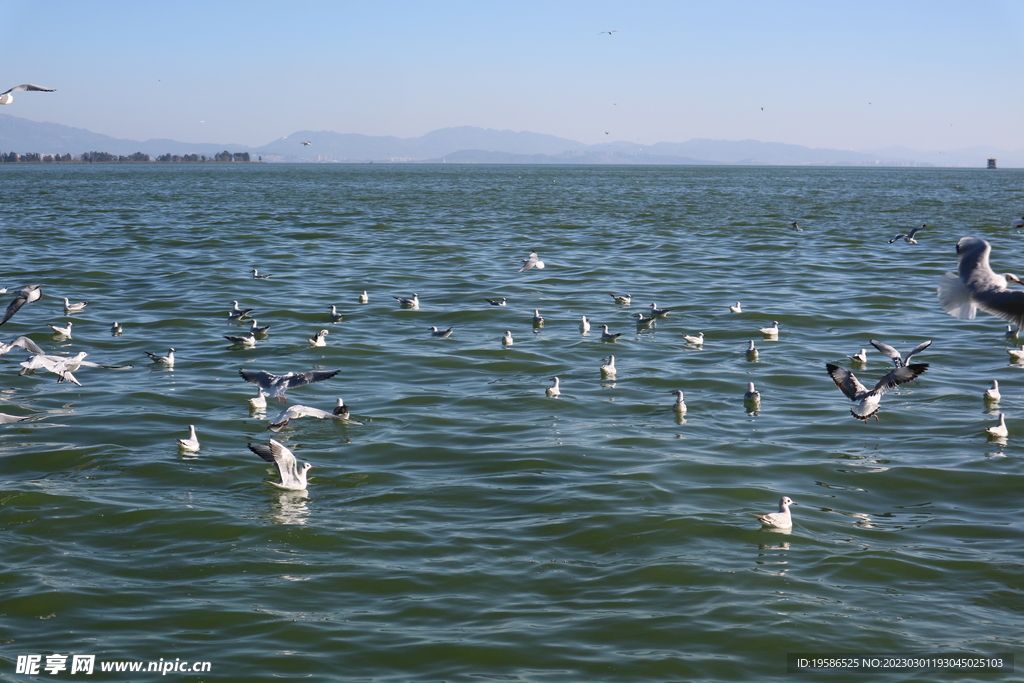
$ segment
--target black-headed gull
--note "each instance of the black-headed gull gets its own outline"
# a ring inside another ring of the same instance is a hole
[[[401,308],[418,309],[419,307],[418,294],[414,293],[412,298],[392,297],[399,302]]]
[[[688,335],[684,334],[683,336],[687,343],[698,346],[702,346],[704,342],[704,334],[705,333],[701,332],[696,335]]]
[[[111,324],[111,336],[120,336],[123,332],[123,325],[116,321]]]
[[[522,267],[516,272],[523,272],[535,267],[538,269],[544,269],[545,265],[543,261],[539,260],[538,254],[534,251],[528,255],[528,258],[522,260]]]
[[[1005,439],[1008,435],[1008,429],[1006,425],[1005,417],[1005,413],[1000,413],[998,417],[998,423],[994,426],[986,427],[986,432],[991,436],[1000,439]]]
[[[539,309],[535,309],[534,316],[533,314],[532,322],[534,326],[542,326],[544,323],[544,319],[539,312]]]
[[[874,347],[893,361],[895,367],[899,368],[910,364],[911,358],[928,348],[932,344],[931,340],[923,342],[909,352],[905,358],[901,356],[900,352],[893,347],[875,340],[868,340]]]
[[[616,379],[616,375],[617,371],[615,363],[615,357],[611,355],[604,359],[605,364],[600,367],[600,370],[602,379]]]
[[[185,438],[180,438],[176,440],[180,448],[186,451],[195,452],[200,449],[200,443],[199,443],[194,425],[189,425],[190,433],[189,437]]]
[[[446,338],[450,337],[453,332],[453,327],[450,327],[444,330],[439,329],[435,326],[429,327],[432,337],[442,338]]]
[[[14,300],[10,302],[3,316],[0,320],[0,325],[4,324],[26,304],[40,299],[42,295],[41,285],[30,285],[19,290]]]
[[[757,361],[759,357],[759,353],[754,344],[754,340],[749,340],[748,347],[746,351],[746,357],[748,361],[753,362]]]
[[[332,419],[341,421],[349,424],[362,425],[363,423],[349,419],[346,412],[341,413],[335,412],[331,412],[303,405],[292,405],[271,419],[268,429],[275,432],[279,431],[291,421],[305,417],[314,417],[318,419]],[[345,406],[342,401],[341,407]]]
[[[779,502],[779,511],[765,514],[747,513],[759,519],[763,527],[786,528],[793,527],[790,507],[798,504],[787,496],[783,496]]]
[[[314,337],[307,340],[310,346],[317,347],[323,347],[327,346],[325,338],[329,333],[329,330],[323,329],[314,335]]]
[[[581,320],[579,324],[579,329],[581,333],[585,333],[589,332],[591,328],[591,324],[589,320],[586,316],[581,316]]]
[[[290,490],[307,490],[307,472],[315,466],[305,461],[300,468],[293,453],[281,443],[271,439],[268,445],[260,444],[248,444],[249,449],[266,461],[274,464],[278,471],[281,481],[276,483],[270,482],[279,488]]]
[[[359,294],[358,300],[360,304],[365,304],[369,302],[368,292],[364,290],[360,295]]]
[[[914,379],[927,370],[928,364],[921,363],[897,367],[877,382],[873,389],[869,390],[859,382],[852,372],[833,364],[827,364],[826,369],[836,385],[851,401],[858,402],[857,406],[851,410],[851,414],[859,420],[866,421],[874,415],[878,420],[877,414],[881,397],[884,392]]]
[[[968,236],[957,241],[956,250],[959,256],[958,274],[947,272],[940,279],[938,285],[938,296],[941,307],[951,316],[962,319],[974,319],[978,309],[1017,325],[1024,326],[1024,291],[1007,289],[1010,283],[1024,284],[1017,276],[1011,273],[996,274],[989,265],[991,245],[983,239]]]
[[[502,346],[509,346],[513,345],[513,338],[511,332],[507,330],[502,337]]]
[[[254,334],[250,333],[249,335],[245,336],[224,335],[224,338],[230,341],[234,345],[241,346],[247,348],[251,348],[255,347],[257,341]]]
[[[3,413],[0,413],[0,424],[9,424],[24,421],[31,419],[31,416],[16,416]]]
[[[673,407],[674,412],[678,415],[684,415],[687,411],[687,407],[684,401],[684,395],[682,390],[674,390],[676,391],[669,392],[677,397]]]
[[[616,304],[625,305],[629,305],[631,302],[631,295],[627,294],[625,295],[621,295],[609,294],[614,300]]]
[[[257,411],[266,409],[267,405],[266,396],[268,395],[263,391],[262,387],[258,387],[258,391],[257,396],[249,398],[248,402],[252,410]]]
[[[15,348],[21,348],[33,354],[44,354],[44,351],[34,341],[24,336],[20,336],[8,343],[0,343],[0,355],[3,355],[11,351]]]
[[[62,300],[64,301],[64,307],[65,315],[68,315],[72,313],[77,313],[83,311],[89,303],[88,301],[74,303],[70,302],[68,298],[64,297]]]
[[[261,336],[267,336],[267,332],[269,329],[269,325],[259,326],[256,319],[251,319],[250,334]]]
[[[855,362],[861,364],[866,364],[867,362],[866,349],[862,348],[859,352],[847,357]]]
[[[258,270],[254,268],[252,271],[252,279],[268,279],[273,276],[269,274],[259,274]]]
[[[66,327],[61,327],[57,325],[49,324],[48,326],[53,330],[55,335],[60,337],[64,337],[69,339],[72,338],[72,331],[73,323],[69,321]]]
[[[741,313],[742,311],[741,302],[738,301],[734,306],[729,306],[729,308],[730,312],[737,313]]]
[[[992,380],[990,388],[985,391],[983,397],[985,402],[991,404],[997,403],[1000,401],[1001,397],[997,380]]]
[[[233,309],[229,311],[228,318],[232,320],[240,320],[248,315],[254,309],[250,308],[244,309],[239,306],[238,301],[232,301]]]
[[[773,321],[772,327],[764,328],[759,328],[760,332],[767,337],[778,337],[779,333],[779,325],[778,321]]]
[[[638,329],[646,329],[655,326],[657,318],[653,316],[649,317],[646,317],[640,312],[633,314],[636,321],[636,325]]]
[[[55,89],[47,88],[31,84],[22,84],[7,90],[0,94],[0,105],[10,104],[14,99],[11,93],[25,91],[55,92]]]
[[[330,318],[331,322],[339,322],[343,320],[343,314],[337,313],[336,305],[332,304],[330,307]]]
[[[175,361],[175,348],[169,348],[167,355],[159,355],[147,351],[144,353],[156,363],[164,365],[170,368],[173,368]]]
[[[603,341],[616,341],[624,333],[610,333],[609,330],[608,325],[602,324],[601,326],[603,331],[601,337]]]
[[[560,381],[558,377],[551,377],[552,386],[548,387],[545,392],[547,397],[556,397],[560,395]]]
[[[888,244],[892,244],[902,239],[909,244],[916,244],[918,243],[914,238],[919,231],[927,226],[925,223],[921,226],[913,229],[907,234],[900,233],[896,235],[888,241]]]
[[[651,311],[652,316],[657,317],[663,317],[667,316],[670,311],[675,309],[666,309],[658,308],[655,303],[652,302],[650,305]]]
[[[791,223],[791,227],[796,231],[804,231],[799,227],[798,222],[795,222],[795,221]]]
[[[325,371],[309,371],[301,373],[290,372],[283,375],[276,375],[268,372],[239,369],[239,374],[246,381],[261,387],[270,396],[282,400],[287,401],[286,393],[288,389],[328,379],[336,375],[341,370]]]

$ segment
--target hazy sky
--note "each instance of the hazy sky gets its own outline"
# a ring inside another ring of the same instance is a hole
[[[260,145],[303,129],[412,137],[443,127],[466,125],[552,134],[588,143],[613,141],[680,142],[693,138],[748,139],[844,149],[875,149],[898,144],[930,152],[985,144],[1008,150],[1024,150],[1024,0],[800,2],[788,1],[487,1],[198,1],[1,0],[3,88],[26,82],[59,89],[57,93],[20,93],[1,112],[33,120],[55,122],[117,137]]]

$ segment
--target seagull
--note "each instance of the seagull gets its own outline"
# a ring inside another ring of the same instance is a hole
[[[779,502],[779,511],[775,513],[762,514],[748,513],[758,518],[763,527],[785,528],[792,528],[792,519],[789,507],[798,504],[787,496],[783,496]]]
[[[347,413],[336,413],[323,410],[302,405],[293,405],[276,415],[270,422],[268,429],[272,431],[277,432],[285,426],[292,420],[304,417],[314,417],[320,419],[328,418],[342,421],[351,424],[360,425],[364,424],[348,419]],[[342,402],[341,407],[345,407]]]
[[[904,359],[898,350],[888,345],[874,340],[868,340],[874,347],[893,361],[895,367],[899,368],[909,365],[910,359],[930,346],[932,342],[931,339],[920,344],[908,353]]]
[[[1022,345],[1020,349],[1013,348],[1009,349],[1005,349],[1011,358],[1011,362],[1020,362],[1024,361],[1024,345]]]
[[[602,341],[616,341],[624,333],[610,333],[607,325],[603,323],[602,328],[603,329],[602,336]]]
[[[8,424],[27,420],[31,419],[31,416],[25,416],[23,417],[0,413],[0,424]]]
[[[42,295],[41,285],[30,285],[20,290],[14,300],[10,302],[3,316],[0,320],[0,325],[4,324],[27,303],[33,302],[39,300]]]
[[[111,332],[112,336],[120,336],[123,332],[123,327],[121,323],[114,321],[111,326]]]
[[[769,328],[759,328],[759,331],[764,335],[770,337],[778,337],[779,331],[779,325],[778,321],[773,321],[773,326]]]
[[[367,291],[366,292],[365,289],[359,297],[359,303],[364,304],[368,303],[369,299]]]
[[[752,362],[757,361],[759,357],[759,353],[754,344],[754,340],[749,340],[749,344],[746,353],[747,360]]]
[[[258,273],[258,270],[254,268],[252,271],[252,279],[267,279],[271,277],[270,273],[262,275]]]
[[[957,242],[956,249],[959,256],[959,275],[948,272],[939,279],[938,296],[941,307],[951,316],[962,319],[974,319],[977,308],[1021,327],[1024,322],[1024,292],[1012,291],[1007,288],[1010,283],[1024,284],[1017,276],[1011,273],[996,274],[989,265],[990,243],[976,237],[963,237]]]
[[[579,329],[581,333],[586,333],[590,331],[591,327],[591,323],[586,316],[581,316],[581,321],[579,324]]]
[[[484,298],[488,303],[493,306],[506,306],[506,298],[502,297],[504,298],[498,299],[494,299]]]
[[[513,345],[513,338],[511,332],[507,330],[502,337],[502,346],[509,346]]]
[[[419,305],[418,294],[414,293],[412,298],[392,297],[399,302],[401,308],[419,309]]]
[[[559,396],[561,392],[559,387],[560,381],[558,377],[552,377],[551,380],[553,383],[551,387],[546,388],[546,397],[555,397]]]
[[[68,298],[63,297],[65,314],[66,315],[73,313],[77,313],[83,311],[89,302],[87,301],[75,303],[71,303]]]
[[[1008,435],[1008,431],[1005,420],[1005,413],[1000,413],[998,417],[998,423],[994,426],[986,427],[986,431],[991,436],[1000,439],[1006,438]]]
[[[611,35],[616,32],[620,32],[620,30],[615,29],[617,30],[612,30],[599,32],[599,36],[601,34],[606,34]]]
[[[432,337],[445,338],[450,337],[453,332],[453,327],[450,327],[445,330],[440,330],[435,326],[431,326],[430,329]]]
[[[62,327],[55,325],[51,324],[47,325],[54,331],[55,335],[64,337],[68,338],[72,338],[72,329],[73,323],[69,321],[66,327]]]
[[[741,313],[742,311],[741,306],[741,302],[738,301],[734,306],[729,306],[729,308],[730,312],[737,313]]]
[[[644,317],[643,314],[638,312],[633,315],[636,320],[636,326],[641,329],[654,327],[656,323],[656,316]]]
[[[310,346],[317,347],[325,347],[326,345],[325,337],[329,334],[329,330],[323,329],[316,333],[314,337],[307,340]]]
[[[744,395],[744,403],[748,410],[755,411],[759,410],[761,397],[760,392],[756,390],[753,382],[749,382],[747,389]]]
[[[306,140],[308,141],[303,141],[300,143],[304,146],[309,146],[312,144],[311,141],[310,141]]]
[[[690,344],[701,346],[704,341],[704,334],[705,333],[701,332],[696,335],[683,335],[684,339]]]
[[[251,326],[249,332],[253,335],[266,336],[269,326],[259,326],[256,319],[251,319]]]
[[[262,387],[258,387],[258,391],[257,396],[247,399],[252,410],[265,410],[267,406],[266,396],[268,395],[264,392]]]
[[[175,359],[174,357],[175,349],[170,347],[166,356],[161,356],[147,351],[144,353],[154,361],[154,362],[165,365],[170,368],[174,367]]]
[[[336,309],[336,305],[332,304],[330,307],[330,318],[331,322],[339,322],[343,320],[343,314],[338,313]]]
[[[240,345],[246,348],[253,348],[256,344],[256,338],[254,334],[250,332],[249,336],[240,336],[224,335],[224,338],[232,342],[233,345]]]
[[[602,379],[616,379],[616,372],[615,359],[612,354],[605,359],[606,364],[602,365],[600,369],[601,373]]]
[[[14,87],[0,94],[0,105],[10,104],[14,99],[12,94],[10,93],[24,91],[33,91],[54,92],[56,89],[52,89],[30,84],[23,84]]]
[[[631,304],[631,295],[621,295],[609,294],[614,300],[616,304],[627,305]]]
[[[687,411],[687,407],[684,401],[684,395],[682,390],[676,390],[671,392],[669,392],[677,397],[673,407],[675,413],[680,416],[684,415]]]
[[[58,375],[57,383],[68,381],[78,386],[82,386],[72,373],[83,365],[98,366],[92,362],[87,363],[83,360],[88,354],[83,351],[72,357],[67,357],[44,354],[36,354],[21,363],[22,369],[18,374],[23,375],[38,369],[44,369]]]
[[[857,363],[866,364],[867,362],[866,350],[862,348],[859,352],[851,356],[847,357]]]
[[[347,420],[349,415],[349,410],[348,406],[344,403],[343,398],[339,397],[338,396],[336,406],[333,411],[334,416],[339,416]],[[362,425],[362,423],[356,422],[352,422],[355,424]]]
[[[542,326],[544,322],[543,317],[539,314],[539,309],[535,309],[535,312],[532,321],[534,326]]]
[[[289,372],[284,375],[276,375],[263,371],[256,371],[240,369],[239,374],[247,382],[260,386],[269,396],[277,398],[279,402],[283,399],[287,402],[286,391],[291,388],[328,379],[336,375],[341,370],[325,371],[309,371],[302,373]]]
[[[282,489],[299,491],[307,489],[307,472],[315,466],[305,461],[300,468],[294,455],[290,450],[276,440],[270,439],[268,445],[258,444],[247,444],[250,450],[268,462],[274,463],[281,479],[279,483],[270,482],[275,486]]]
[[[654,302],[650,304],[651,312],[652,316],[659,317],[665,317],[672,309],[659,309]]]
[[[199,450],[200,446],[194,425],[189,425],[190,433],[189,438],[180,438],[176,440],[180,448],[186,451],[195,452]]]
[[[992,380],[991,387],[984,392],[984,401],[987,403],[998,403],[1001,398],[997,380]]]
[[[897,367],[878,381],[872,390],[867,390],[851,372],[833,364],[827,364],[826,369],[838,388],[852,401],[859,402],[857,406],[850,411],[855,418],[866,422],[870,417],[875,416],[877,421],[877,414],[881,397],[884,392],[901,384],[911,381],[926,371],[929,366],[923,363]]]
[[[0,356],[12,351],[16,347],[21,348],[33,354],[44,354],[44,351],[32,340],[25,336],[20,336],[8,343],[4,343],[0,342]]]
[[[790,223],[794,231],[803,231],[803,229],[799,227],[798,223],[794,221],[794,222]]]
[[[911,230],[909,234],[905,234],[901,233],[896,235],[888,241],[888,244],[892,244],[902,239],[909,244],[915,244],[919,243],[913,238],[919,231],[928,226],[924,223],[922,226]]]
[[[253,309],[250,308],[246,309],[239,308],[238,301],[233,301],[233,310],[229,312],[228,317],[232,320],[239,320],[248,315]]]
[[[535,267],[538,269],[544,269],[545,265],[543,261],[539,260],[538,255],[535,251],[531,251],[527,259],[522,259],[522,267],[516,272],[523,272]]]

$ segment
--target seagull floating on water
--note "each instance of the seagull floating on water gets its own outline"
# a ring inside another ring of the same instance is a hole
[[[987,403],[998,403],[1001,398],[1001,393],[1000,393],[997,380],[992,380],[991,387],[984,392],[984,401]]]
[[[254,268],[252,271],[252,279],[267,279],[272,276],[269,274],[259,274],[257,269]]]
[[[674,309],[661,309],[657,307],[655,303],[650,303],[651,312],[652,316],[657,317],[663,317],[667,316],[669,312]]]
[[[1024,361],[1024,345],[1022,345],[1020,349],[1013,348],[1009,349],[1005,349],[1011,358],[1011,362],[1020,362]]]
[[[330,412],[323,410],[302,405],[293,405],[277,414],[270,422],[268,429],[275,432],[279,431],[292,420],[298,419],[304,417],[314,417],[320,419],[332,419],[342,421],[349,424],[362,425],[363,423],[350,420],[347,416],[347,411],[341,413],[335,412]],[[345,407],[342,401],[341,407]]]
[[[65,315],[81,312],[85,309],[89,302],[86,301],[75,303],[70,302],[68,298],[63,297]]]
[[[419,305],[418,294],[414,293],[412,298],[407,298],[399,297],[395,296],[394,299],[399,302],[401,308],[418,309]]]
[[[531,251],[528,258],[522,260],[522,267],[516,272],[523,272],[535,267],[538,269],[544,269],[545,265],[543,261],[539,260],[538,255],[535,251]]]
[[[265,326],[259,326],[256,319],[252,319],[250,329],[249,331],[251,335],[267,336],[267,332],[269,329],[269,325]]]
[[[450,327],[444,330],[441,330],[435,326],[430,326],[431,337],[446,338],[450,337],[453,332],[453,327]]]
[[[857,406],[850,411],[855,418],[866,422],[870,417],[875,416],[878,421],[877,414],[881,397],[884,392],[914,379],[927,370],[928,364],[921,363],[902,366],[898,366],[877,382],[874,388],[870,391],[859,382],[852,372],[833,364],[827,364],[826,369],[836,385],[851,401],[858,402]]]
[[[175,348],[169,348],[167,355],[163,356],[152,353],[148,351],[144,353],[156,363],[165,365],[170,368],[174,367],[175,359],[174,355],[175,353]]]
[[[290,388],[296,387],[328,379],[336,375],[341,370],[325,371],[309,371],[302,373],[289,372],[284,375],[276,375],[263,371],[256,371],[240,369],[239,374],[246,381],[261,387],[270,396],[287,402],[286,391]]]
[[[696,335],[683,335],[684,339],[690,344],[700,346],[704,343],[704,334],[705,333],[701,332]]]
[[[749,382],[747,389],[744,395],[744,403],[746,408],[751,412],[760,410],[761,396],[760,392],[756,390],[753,382]]]
[[[233,301],[233,309],[228,313],[228,318],[232,320],[239,320],[248,315],[253,309],[251,308],[243,309],[239,306],[238,301]]]
[[[746,353],[747,360],[752,362],[757,361],[759,357],[759,353],[754,344],[754,340],[749,340],[749,344]]]
[[[1016,328],[1012,325],[1007,325],[1006,328],[1005,337],[1008,339],[1017,339],[1019,336],[1020,329]]]
[[[611,355],[605,359],[605,364],[601,366],[600,370],[602,379],[615,379],[617,371],[615,364],[615,357]]]
[[[186,451],[195,452],[200,449],[200,443],[199,443],[194,425],[189,425],[190,433],[189,438],[180,438],[176,440],[180,448]]]
[[[316,333],[314,337],[307,340],[310,346],[317,347],[325,347],[326,345],[325,337],[329,334],[329,330],[323,329]]]
[[[111,332],[112,336],[120,336],[123,332],[123,327],[121,323],[114,321],[111,326]]]
[[[233,345],[240,345],[246,348],[253,348],[256,344],[256,338],[254,334],[250,332],[250,334],[246,336],[240,336],[224,335],[224,338],[232,342]]]
[[[493,306],[506,306],[507,301],[504,297],[500,299],[494,299],[484,298],[488,303]]]
[[[558,377],[551,377],[552,386],[546,388],[545,392],[547,397],[555,397],[559,396],[561,392],[559,387],[560,381]]]
[[[535,309],[535,312],[532,321],[534,326],[542,326],[544,322],[543,318],[539,312],[539,309]]]
[[[294,455],[289,449],[275,440],[271,439],[268,445],[248,443],[249,449],[266,461],[273,463],[278,471],[281,481],[276,483],[270,482],[281,489],[298,491],[307,489],[307,474],[314,466],[306,461],[300,468]]]
[[[55,89],[47,88],[31,84],[21,84],[1,93],[0,94],[0,105],[10,104],[14,99],[11,93],[15,92],[28,91],[55,92]]]
[[[993,437],[1000,439],[1005,439],[1008,435],[1008,429],[1006,425],[1004,413],[1000,413],[998,417],[998,423],[994,426],[986,427],[986,432]]]
[[[741,313],[742,311],[741,306],[741,302],[738,301],[734,306],[729,306],[729,308],[730,312],[737,313]]]
[[[602,323],[602,341],[616,341],[624,333],[610,333],[609,330],[608,325]]]
[[[674,412],[679,416],[685,415],[687,411],[687,407],[684,401],[684,395],[682,390],[676,390],[669,393],[676,396],[676,400],[673,406]]]
[[[343,314],[338,313],[336,309],[336,305],[332,304],[330,307],[330,318],[331,322],[339,322],[343,320]]]
[[[794,231],[803,231],[803,229],[799,227],[798,222],[793,222],[791,223],[791,227],[792,227]]]
[[[614,300],[616,304],[625,305],[629,305],[631,302],[631,295],[621,295],[609,294]]]
[[[898,350],[884,343],[873,340],[868,340],[874,347],[893,361],[895,367],[899,368],[908,365],[912,357],[923,351],[932,344],[931,339],[923,342],[909,352],[904,359]]]
[[[579,329],[581,333],[586,333],[590,331],[591,327],[591,323],[586,316],[581,316],[581,321],[579,324]]]
[[[657,318],[654,316],[646,317],[640,312],[634,314],[637,328],[645,329],[646,328],[650,328],[656,325]]]
[[[509,346],[513,345],[513,338],[511,332],[507,330],[502,337],[502,346]]]
[[[258,387],[258,391],[257,396],[248,399],[248,403],[253,410],[265,410],[267,406],[267,402],[266,400],[267,394],[263,391],[262,387]]]
[[[989,259],[991,244],[977,237],[963,237],[957,242],[956,249],[959,256],[959,275],[948,272],[939,279],[938,296],[941,307],[951,316],[962,319],[974,319],[977,308],[1016,325],[1024,326],[1024,291],[1007,289],[1010,283],[1024,284],[1017,276],[1011,273],[997,274],[990,268]]]
[[[853,355],[848,357],[856,363],[865,364],[867,363],[866,349],[862,348],[859,352]]]
[[[359,299],[359,303],[364,304],[368,303],[369,299],[367,291],[364,290],[360,295],[358,301]]]
[[[3,316],[0,320],[0,325],[4,324],[26,304],[40,299],[42,295],[41,285],[31,285],[23,288],[18,292],[14,300],[10,302]]]
[[[774,513],[761,514],[753,513],[747,513],[758,518],[763,527],[786,528],[791,528],[793,525],[789,507],[798,504],[787,496],[783,496],[779,502],[779,511]]]
[[[66,327],[62,327],[55,325],[51,324],[47,325],[54,331],[55,335],[68,338],[68,339],[72,338],[72,329],[73,323],[69,321]]]
[[[764,328],[759,328],[759,331],[764,335],[770,337],[778,337],[779,331],[779,325],[778,321],[773,321],[772,327]]]
[[[892,244],[902,239],[909,244],[915,244],[919,243],[913,238],[919,231],[928,226],[924,223],[922,226],[912,229],[909,234],[905,234],[901,233],[896,235],[888,241],[888,244]]]

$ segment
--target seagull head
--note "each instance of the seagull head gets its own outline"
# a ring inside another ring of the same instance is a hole
[[[1005,273],[1001,275],[1006,279],[1008,285],[1011,283],[1024,284],[1024,281],[1018,278],[1015,274],[1011,273]]]

